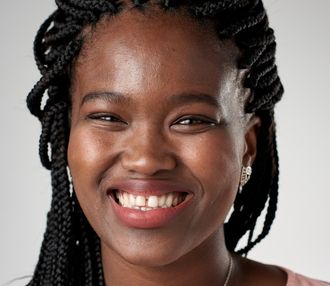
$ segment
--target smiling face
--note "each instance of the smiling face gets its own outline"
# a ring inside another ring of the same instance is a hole
[[[252,119],[247,125],[243,112],[242,72],[236,70],[235,63],[238,52],[231,43],[221,43],[211,28],[202,26],[185,17],[160,12],[156,18],[131,10],[99,24],[89,39],[76,63],[73,75],[71,129],[69,141],[68,160],[76,193],[81,206],[89,222],[101,239],[104,254],[115,255],[133,263],[152,266],[170,264],[207,241],[214,233],[223,245],[222,228],[226,216],[234,200],[239,182],[241,167],[252,162],[255,150],[255,124]]]

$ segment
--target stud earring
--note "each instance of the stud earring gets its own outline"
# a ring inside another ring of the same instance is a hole
[[[239,191],[241,192],[244,186],[249,180],[251,176],[252,172],[252,167],[250,166],[246,166],[248,167],[243,166],[241,172],[240,183],[239,187]]]

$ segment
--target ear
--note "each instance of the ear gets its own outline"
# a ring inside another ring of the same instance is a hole
[[[259,117],[253,115],[248,121],[246,124],[245,129],[245,142],[243,160],[243,166],[252,166],[253,163],[256,157],[257,151],[257,139],[259,131],[261,125],[261,121]]]

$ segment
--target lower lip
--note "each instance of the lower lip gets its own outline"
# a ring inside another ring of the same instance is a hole
[[[112,207],[116,215],[123,224],[127,226],[132,228],[143,229],[148,229],[159,228],[163,227],[167,225],[185,209],[189,206],[192,200],[192,196],[188,195],[184,201],[180,204],[175,207],[166,208],[162,208],[146,211],[137,210],[135,209],[125,208],[116,203],[113,198],[109,196]]]

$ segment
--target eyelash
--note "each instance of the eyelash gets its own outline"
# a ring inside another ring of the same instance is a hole
[[[174,130],[185,132],[191,132],[189,131],[195,132],[202,131],[209,128],[213,127],[219,124],[216,120],[204,117],[204,116],[196,116],[190,115],[192,116],[185,116],[181,117],[172,123],[171,126]],[[104,114],[100,113],[96,113],[88,116],[89,119],[103,122],[106,124],[114,124],[113,127],[118,126],[128,125],[128,123],[121,119],[119,116],[111,114],[105,113]]]
[[[213,126],[217,124],[214,120],[208,119],[204,117],[192,116],[189,116],[181,118],[179,120],[175,121],[173,125],[177,124],[182,125],[187,125],[185,126],[194,125],[202,125],[206,124],[207,125],[211,125]],[[183,124],[184,121],[189,121],[192,123],[187,123]]]
[[[116,115],[108,114],[92,114],[88,116],[88,118],[94,120],[98,120],[106,122],[121,123],[128,124],[125,122],[117,116]]]

